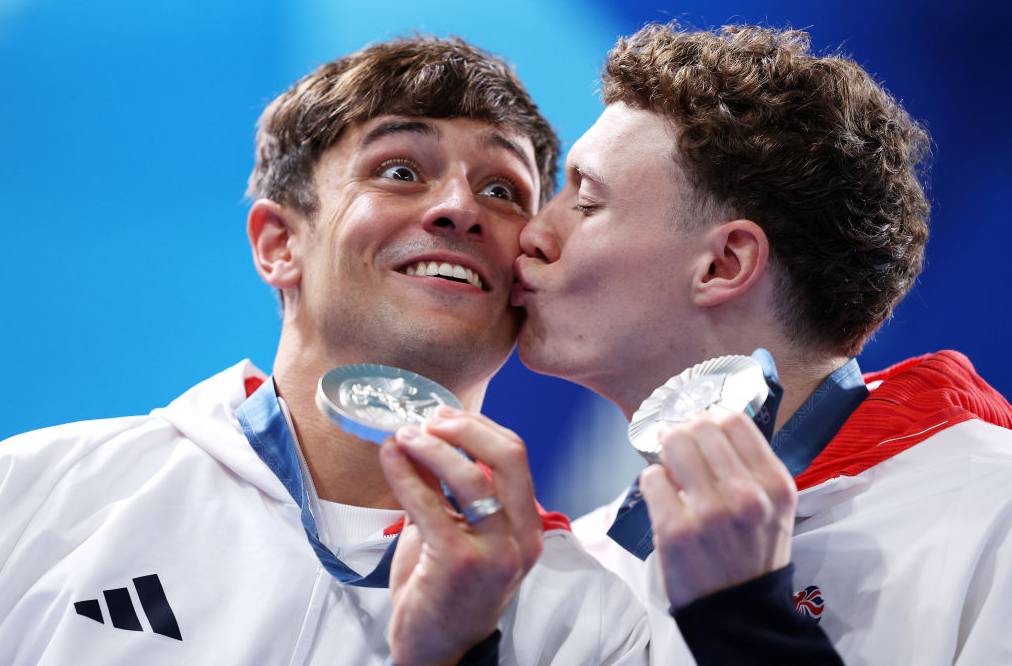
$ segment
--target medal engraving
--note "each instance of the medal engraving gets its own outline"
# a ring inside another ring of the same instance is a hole
[[[694,414],[704,411],[719,401],[724,382],[724,376],[704,376],[691,381],[683,387],[681,391],[675,393],[673,399],[664,403],[659,419],[665,421],[676,422],[685,420]]]
[[[687,421],[702,412],[717,409],[744,412],[753,417],[768,397],[768,388],[759,363],[748,356],[725,356],[706,361],[684,371],[656,389],[641,405],[630,421],[629,438],[633,446],[648,463],[658,463],[661,449],[660,436],[668,424]]]
[[[316,394],[316,402],[319,409],[342,429],[361,438],[380,443],[401,427],[409,425],[420,425],[432,415],[435,409],[444,404],[460,409],[460,403],[450,391],[428,378],[403,369],[375,364],[360,364],[336,367],[321,377]]]
[[[378,377],[364,377],[358,380],[347,380],[340,385],[341,402],[355,417],[395,430],[403,423],[422,424],[443,402],[434,394],[418,397],[419,389],[406,383],[403,378],[389,379]]]

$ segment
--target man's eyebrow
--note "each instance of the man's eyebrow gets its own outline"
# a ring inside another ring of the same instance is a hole
[[[505,149],[519,159],[528,170],[533,181],[538,183],[537,171],[528,154],[521,148],[519,144],[500,133],[495,131],[486,133],[483,142],[488,147]]]
[[[581,178],[590,180],[605,189],[606,184],[604,179],[598,172],[584,164],[571,163],[570,168],[579,174]]]
[[[382,138],[393,134],[404,133],[411,133],[420,135],[433,137],[438,139],[440,136],[440,130],[434,125],[421,121],[394,120],[379,124],[368,132],[360,142],[359,147],[364,148]]]

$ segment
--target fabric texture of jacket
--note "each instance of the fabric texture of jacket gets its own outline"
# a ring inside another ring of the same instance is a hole
[[[388,657],[386,630],[391,610],[389,590],[344,586],[325,570],[307,541],[297,504],[271,469],[254,453],[235,420],[234,411],[246,398],[246,382],[264,375],[245,361],[201,383],[151,415],[74,423],[19,435],[0,443],[0,663],[7,665],[64,664],[382,664]],[[645,664],[648,633],[644,611],[629,588],[582,550],[569,530],[546,530],[544,552],[501,619],[500,664]],[[373,542],[352,546],[375,551],[376,562],[387,547],[382,534]]]

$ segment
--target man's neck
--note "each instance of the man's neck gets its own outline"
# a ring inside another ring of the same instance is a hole
[[[279,395],[285,400],[295,429],[295,434],[320,499],[354,506],[378,508],[400,508],[385,478],[379,460],[379,445],[344,432],[319,411],[315,403],[315,393],[320,377],[336,365],[365,362],[361,357],[339,358],[324,352],[300,339],[290,331],[283,331],[273,370],[273,374]],[[449,386],[467,409],[479,410],[486,384],[464,388]]]
[[[378,508],[398,508],[398,504],[383,475],[378,456],[378,444],[349,435],[327,419],[315,406],[315,390],[320,377],[326,370],[316,371],[277,362],[274,369],[274,378],[280,395],[287,404],[295,430],[295,434],[320,499],[349,505]]]
[[[794,358],[785,355],[782,361],[774,357],[784,394],[778,411],[774,431],[779,431],[801,407],[828,376],[849,361],[848,357],[832,355],[815,358]]]

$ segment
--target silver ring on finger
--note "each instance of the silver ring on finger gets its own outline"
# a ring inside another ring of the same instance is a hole
[[[501,502],[494,496],[488,496],[475,500],[463,507],[462,514],[467,523],[472,526],[497,513],[503,509]]]

